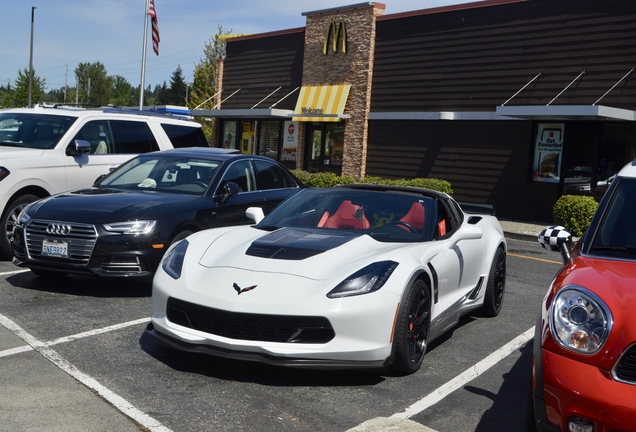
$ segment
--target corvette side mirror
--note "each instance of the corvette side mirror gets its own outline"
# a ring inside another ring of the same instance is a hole
[[[249,207],[246,211],[246,216],[252,220],[257,224],[263,219],[264,219],[264,213],[262,208],[258,207]]]
[[[572,257],[572,235],[564,226],[551,226],[542,230],[538,237],[538,240],[542,247],[554,251],[560,251],[564,265],[571,261]]]

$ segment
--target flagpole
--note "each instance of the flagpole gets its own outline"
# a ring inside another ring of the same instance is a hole
[[[148,19],[148,14],[149,4],[150,0],[145,0],[144,26],[143,46],[142,55],[142,61],[141,74],[140,87],[139,110],[141,111],[143,110],[144,96],[145,76],[146,56],[147,37]]]

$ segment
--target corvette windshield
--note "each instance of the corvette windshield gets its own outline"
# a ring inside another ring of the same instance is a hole
[[[268,215],[257,227],[261,229],[273,230],[285,227],[313,228],[319,230],[343,230],[361,234],[367,234],[378,241],[393,242],[425,241],[432,239],[436,217],[436,200],[415,193],[339,188],[326,189],[310,188],[301,191],[284,202]]]
[[[0,113],[0,146],[42,149],[53,149],[71,125],[76,121],[76,117],[53,115],[25,113]]]
[[[143,191],[155,191],[184,194],[203,195],[208,188],[221,162],[207,159],[174,156],[166,157],[156,153],[147,155],[142,155],[121,166],[100,182],[99,187],[113,189]]]
[[[631,259],[636,259],[636,225],[633,220],[636,216],[636,178],[619,178],[616,188],[604,211],[603,216],[595,232],[590,252],[595,255],[618,258]]]

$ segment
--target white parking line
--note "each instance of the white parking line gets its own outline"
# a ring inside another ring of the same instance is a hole
[[[483,373],[533,338],[535,328],[532,327],[476,364],[471,367],[450,381],[435,390],[422,399],[407,408],[404,412],[394,414],[390,417],[407,419],[423,411],[441,400],[470,381],[474,379]]]
[[[28,269],[24,269],[26,270],[19,270],[7,272],[0,273],[0,276],[4,276],[21,273],[27,272],[31,271]]]
[[[43,342],[42,345],[48,347],[59,344],[78,340],[87,337],[97,335],[116,330],[139,324],[149,322],[151,318],[143,318],[136,320],[127,322],[101,328],[64,337],[53,340],[54,341]],[[33,349],[29,344],[21,347],[0,351],[0,357],[8,356],[32,350]]]
[[[87,387],[95,392],[124,414],[142,426],[151,431],[164,432],[171,432],[171,430],[163,425],[159,422],[136,408],[127,401],[99,383],[99,382],[90,376],[82,372],[52,349],[48,347],[45,343],[38,340],[20,327],[14,322],[0,313],[0,324],[6,328],[28,344],[33,349],[37,351],[44,357]]]

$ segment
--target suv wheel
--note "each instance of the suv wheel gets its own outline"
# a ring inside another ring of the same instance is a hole
[[[29,204],[36,201],[40,198],[34,195],[28,194],[20,197],[15,200],[8,205],[4,214],[0,222],[0,226],[4,230],[4,235],[0,235],[0,258],[7,260],[10,260],[13,256],[10,242],[12,235],[14,226],[21,211]]]

